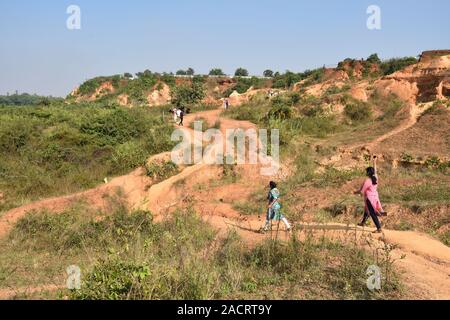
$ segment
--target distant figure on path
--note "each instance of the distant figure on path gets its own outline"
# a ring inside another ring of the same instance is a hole
[[[178,124],[177,108],[173,108],[171,111],[173,115],[173,117],[174,123]]]
[[[226,111],[229,107],[229,100],[228,99],[224,99],[224,108]]]
[[[355,194],[359,194],[363,195],[365,208],[364,212],[364,216],[362,222],[357,225],[364,226],[367,220],[370,216],[374,222],[377,228],[376,233],[381,233],[382,229],[381,224],[378,217],[387,215],[384,211],[380,202],[379,195],[377,190],[379,181],[377,173],[377,158],[375,155],[373,158],[373,167],[367,167],[366,172],[368,177],[362,186]]]
[[[181,109],[177,109],[176,114],[176,115],[180,120],[178,124],[179,126],[183,126],[184,116],[184,111]]]

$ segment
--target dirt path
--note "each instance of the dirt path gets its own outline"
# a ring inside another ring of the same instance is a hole
[[[422,108],[415,104],[410,104],[408,107],[408,115],[406,119],[402,121],[399,125],[392,130],[380,136],[369,142],[352,144],[339,148],[337,153],[332,156],[322,160],[318,163],[323,167],[332,166],[336,168],[345,169],[351,169],[366,162],[364,161],[364,155],[381,152],[377,148],[382,142],[410,128],[415,125],[420,117],[433,103],[427,103]],[[382,154],[378,155],[383,158]]]
[[[410,104],[408,112],[408,118],[403,121],[399,126],[377,138],[368,144],[364,145],[370,150],[373,150],[376,146],[389,138],[398,134],[410,128],[415,125],[420,117],[432,104],[430,103],[421,108],[415,104]]]
[[[195,165],[186,167],[181,173],[148,188],[151,180],[144,175],[142,169],[138,169],[127,175],[113,179],[110,183],[75,195],[43,200],[10,211],[0,218],[0,237],[6,236],[16,222],[31,210],[46,210],[60,212],[76,201],[83,200],[99,208],[107,206],[107,197],[120,188],[124,191],[124,195],[131,207],[149,209],[155,214],[158,221],[162,219],[171,211],[168,209],[182,205],[186,195],[190,193],[189,188],[183,187],[206,183],[221,176],[221,166],[208,165],[203,161]],[[383,235],[373,241],[381,240],[399,247],[393,251],[394,258],[400,259],[396,264],[403,272],[403,279],[411,297],[429,299],[450,299],[450,249],[438,241],[418,232],[408,232],[385,230]],[[258,233],[262,220],[255,217],[243,217],[230,205],[244,194],[253,192],[257,186],[267,182],[270,177],[262,177],[259,173],[260,165],[241,165],[240,169],[246,184],[234,183],[201,192],[195,192],[195,207],[206,222],[210,223],[220,234],[225,235],[231,230],[235,230],[246,244],[251,247],[274,235]],[[352,226],[332,223],[328,224],[296,224],[296,230],[310,230],[321,233],[326,232],[331,237],[348,237],[353,229],[355,236],[361,236],[372,230],[363,229]],[[187,126],[198,117],[205,118],[210,125],[220,118],[222,131],[228,128],[255,128],[253,123],[221,118],[219,109],[187,116],[185,121]],[[10,297],[9,293],[15,294],[13,290],[0,290],[0,297]],[[286,232],[281,232],[278,237],[284,241],[290,237]],[[191,129],[186,129],[187,134],[192,133]],[[38,291],[46,287],[34,288]],[[405,123],[403,130],[407,127]]]

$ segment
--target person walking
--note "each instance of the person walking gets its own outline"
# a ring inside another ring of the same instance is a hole
[[[177,108],[173,108],[171,111],[173,115],[173,119],[175,124],[179,124],[178,123]]]
[[[179,119],[180,120],[178,124],[179,126],[183,126],[184,116],[184,111],[181,109],[177,109],[176,114]]]
[[[375,233],[382,233],[382,227],[378,216],[385,216],[387,215],[383,209],[380,201],[378,191],[378,187],[379,179],[377,173],[377,158],[375,155],[373,158],[373,166],[366,169],[367,178],[359,190],[354,193],[363,195],[365,209],[363,219],[358,225],[360,226],[364,226],[370,215],[377,229]]]
[[[266,231],[270,230],[272,220],[277,221],[281,221],[285,224],[287,232],[292,229],[290,224],[286,218],[281,211],[280,194],[279,189],[278,191],[276,182],[272,181],[269,184],[269,192],[267,197],[268,201],[266,220],[265,224],[262,229],[262,231]]]

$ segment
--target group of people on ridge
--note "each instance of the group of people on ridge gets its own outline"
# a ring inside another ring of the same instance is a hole
[[[378,186],[379,178],[377,174],[377,157],[373,156],[373,166],[367,168],[366,170],[367,178],[359,190],[355,191],[355,194],[359,194],[363,196],[365,206],[363,219],[357,226],[364,226],[370,215],[377,229],[375,233],[382,233],[382,228],[379,217],[387,215],[382,207],[378,192]],[[287,231],[291,231],[292,227],[284,215],[281,210],[282,208],[280,197],[280,193],[275,182],[271,181],[269,184],[269,192],[267,198],[269,203],[268,204],[265,224],[260,231],[266,231],[270,230],[273,221],[280,223],[280,221],[284,223]]]

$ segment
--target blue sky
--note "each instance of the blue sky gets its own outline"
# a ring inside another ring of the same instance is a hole
[[[14,91],[64,96],[86,79],[100,75],[109,75],[127,72],[135,73],[147,69],[160,72],[192,67],[199,73],[207,73],[212,67],[220,67],[229,75],[238,67],[245,67],[253,74],[261,74],[265,69],[301,71],[325,65],[333,65],[346,57],[361,58],[376,52],[383,58],[416,55],[427,49],[450,49],[450,18],[450,0],[368,0],[318,0],[312,1],[290,0],[166,0],[162,1],[136,0],[0,0],[0,94]],[[70,31],[66,28],[67,6],[75,4],[81,8],[81,30]],[[371,30],[366,27],[367,7],[374,4],[381,8],[382,30]]]

